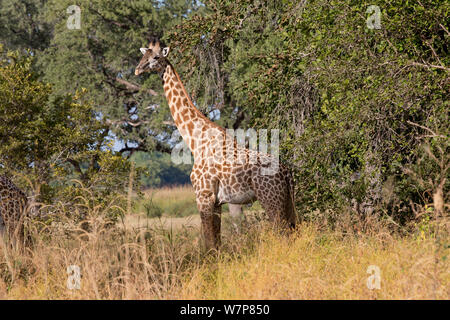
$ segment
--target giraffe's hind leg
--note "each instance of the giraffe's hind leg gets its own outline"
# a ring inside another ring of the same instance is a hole
[[[4,234],[5,230],[5,225],[4,225],[1,212],[0,213],[0,236],[1,238]]]
[[[272,223],[285,227],[295,227],[295,220],[290,211],[290,207],[289,203],[291,200],[290,198],[289,187],[285,179],[278,173],[271,175],[255,175],[253,178],[253,185],[256,195],[257,200],[258,200]]]

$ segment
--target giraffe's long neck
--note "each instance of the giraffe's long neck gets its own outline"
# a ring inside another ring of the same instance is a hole
[[[196,147],[201,145],[201,134],[211,128],[222,130],[224,130],[204,116],[193,104],[182,83],[179,76],[171,64],[168,62],[163,75],[163,82],[165,95],[175,124],[184,140],[194,155],[195,159]]]

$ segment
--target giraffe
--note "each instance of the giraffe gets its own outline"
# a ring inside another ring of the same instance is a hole
[[[221,207],[225,202],[234,205],[248,204],[258,200],[272,221],[295,228],[296,218],[294,203],[294,184],[291,171],[276,159],[270,155],[246,148],[237,144],[236,139],[223,128],[210,120],[195,107],[188,94],[178,74],[167,58],[169,53],[169,47],[165,47],[158,39],[152,38],[148,47],[139,49],[143,55],[135,70],[137,76],[145,72],[157,72],[162,79],[164,91],[174,122],[183,139],[193,154],[194,162],[190,178],[195,192],[197,207],[201,217],[201,226],[204,240],[207,249],[218,249],[220,245],[221,217]]]
[[[27,203],[27,197],[9,178],[2,174],[0,177],[0,234],[5,233],[9,236],[16,235],[19,239],[23,239],[23,217],[24,219]]]

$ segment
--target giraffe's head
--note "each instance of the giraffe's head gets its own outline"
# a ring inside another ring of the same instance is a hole
[[[167,63],[166,58],[169,52],[169,47],[164,47],[158,39],[152,39],[149,44],[148,48],[139,48],[143,56],[135,70],[135,76],[145,72],[150,72],[154,71],[159,72],[165,67]]]

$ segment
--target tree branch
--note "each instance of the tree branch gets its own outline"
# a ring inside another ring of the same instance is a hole
[[[69,158],[65,159],[74,167],[75,171],[79,173],[81,181],[86,182],[87,180],[87,178],[86,173],[85,173],[82,171],[80,163],[76,160]]]
[[[141,125],[150,123],[150,121],[145,121],[131,122],[127,120],[122,120],[112,121],[108,119],[107,118],[106,123],[109,125],[118,125],[125,124],[129,125],[133,127],[137,127]]]
[[[138,85],[130,82],[122,78],[116,77],[115,80],[121,84],[125,85],[127,89],[134,92],[138,92],[141,88],[142,87]],[[151,89],[147,89],[144,91],[154,96],[157,96],[158,94],[157,92]]]
[[[444,66],[435,65],[431,64],[426,64],[415,62],[414,62],[410,65],[416,66],[420,66],[428,68],[432,68],[441,69],[446,71],[450,71],[450,68],[448,68]]]
[[[121,153],[127,152],[131,152],[132,153],[138,151],[147,152],[152,151],[142,145],[139,145],[135,147],[129,147],[127,144],[125,147],[118,151]],[[168,146],[158,141],[157,141],[155,146],[154,151],[157,151],[165,153],[171,153],[172,151],[172,149]]]
[[[71,164],[72,164],[76,171],[82,175],[83,173],[80,166],[79,162],[73,159],[69,158],[66,160]]]
[[[408,120],[406,122],[409,124],[416,126],[425,130],[431,133],[433,135],[430,137],[437,137],[446,138],[448,137],[438,134],[437,134],[429,128],[416,123],[412,122]]]

